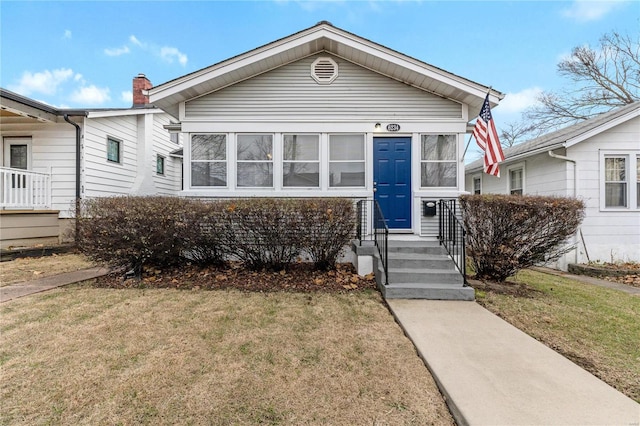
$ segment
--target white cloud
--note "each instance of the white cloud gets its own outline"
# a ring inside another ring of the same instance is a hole
[[[41,72],[32,73],[29,71],[25,71],[22,75],[18,84],[9,86],[8,89],[28,97],[31,93],[38,93],[50,95],[55,94],[59,86],[66,81],[71,78],[74,74],[71,69],[62,68],[51,71],[49,70],[45,70]]]
[[[132,91],[122,91],[121,94],[121,100],[124,102],[132,103],[133,101],[133,96]]]
[[[116,48],[106,48],[104,49],[104,53],[109,56],[120,56],[124,54],[130,53],[130,50],[128,46],[122,46],[124,47]]]
[[[71,39],[72,37],[72,32],[70,30],[66,29],[64,32],[63,37],[63,39]]]
[[[129,41],[134,44],[140,47],[143,47],[143,49],[146,45],[146,43],[143,43],[139,40],[133,35],[132,34],[129,38]]]
[[[562,12],[564,16],[579,22],[589,22],[599,20],[613,10],[617,8],[625,2],[625,0],[592,1],[588,0],[574,0],[570,7],[563,10]]]
[[[109,93],[109,88],[100,88],[93,85],[89,86],[85,86],[78,89],[73,93],[70,98],[73,102],[84,105],[98,105],[103,104],[111,99]]]
[[[171,47],[162,47],[160,50],[160,57],[167,62],[173,63],[174,59],[177,59],[179,63],[183,66],[185,66],[187,62],[187,55],[181,52],[177,48]]]
[[[498,108],[501,113],[508,114],[517,114],[521,113],[526,109],[537,104],[537,98],[543,90],[537,87],[533,87],[524,89],[516,93],[507,93],[504,99],[500,103]]]

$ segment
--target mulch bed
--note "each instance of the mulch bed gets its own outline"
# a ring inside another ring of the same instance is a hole
[[[191,265],[184,265],[167,268],[145,268],[141,278],[125,278],[122,273],[115,272],[97,279],[95,285],[104,288],[171,288],[187,290],[197,290],[232,289],[255,292],[273,292],[277,291],[296,292],[338,292],[342,293],[376,289],[374,274],[370,274],[364,277],[357,275],[354,267],[350,264],[339,264],[335,270],[325,271],[313,271],[311,264],[303,263],[293,264],[287,271],[249,271],[239,264],[234,264],[224,267],[218,267]]]

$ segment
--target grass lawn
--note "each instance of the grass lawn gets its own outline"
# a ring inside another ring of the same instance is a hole
[[[561,277],[525,269],[510,281],[522,284],[502,287],[494,285],[474,285],[478,302],[507,321],[565,356],[633,399],[640,402],[640,297],[618,291],[587,284]]]
[[[343,294],[315,293],[248,293],[233,291],[110,289],[94,288],[85,284],[25,297],[0,305],[1,424],[312,424],[351,425],[454,424],[430,374],[376,292],[366,291]]]

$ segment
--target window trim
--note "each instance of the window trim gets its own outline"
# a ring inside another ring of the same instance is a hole
[[[420,133],[418,138],[419,148],[418,152],[419,158],[418,173],[419,177],[420,189],[428,191],[454,189],[458,189],[460,177],[459,174],[460,169],[458,165],[459,150],[458,135],[457,133],[447,133],[444,132],[440,133]],[[454,160],[423,160],[423,136],[452,136],[455,148]],[[423,164],[427,163],[447,163],[454,164],[456,170],[455,175],[455,184],[452,186],[423,186],[422,171]]]
[[[526,173],[525,162],[520,163],[514,164],[507,168],[507,194],[512,195],[526,195]],[[520,194],[513,194],[513,190],[511,184],[511,175],[512,171],[516,171],[517,170],[521,170],[522,176],[522,185]]]
[[[640,211],[640,201],[638,191],[638,187],[640,184],[640,177],[637,170],[640,159],[640,153],[636,150],[600,150],[599,167],[598,176],[600,200],[599,205],[601,212],[617,212]],[[625,175],[626,191],[627,207],[622,207],[619,206],[611,207],[606,207],[606,179],[605,158],[625,158]]]
[[[108,135],[106,139],[106,159],[109,164],[118,164],[123,165],[123,147],[124,143],[123,140]],[[113,160],[109,158],[109,142],[114,142],[118,144],[118,160]]]

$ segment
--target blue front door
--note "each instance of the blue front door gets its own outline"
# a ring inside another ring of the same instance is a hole
[[[390,229],[411,229],[411,137],[374,137],[374,186],[375,190],[374,195],[380,206]]]

